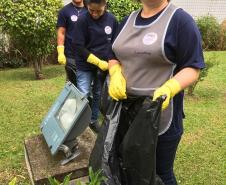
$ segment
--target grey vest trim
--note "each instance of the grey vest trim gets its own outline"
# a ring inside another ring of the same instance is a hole
[[[162,15],[159,15],[157,19],[151,23],[147,25],[136,25],[135,23],[136,19],[135,18],[133,26],[137,28],[147,28],[151,26],[152,25],[153,25],[158,22],[165,13],[169,8],[172,3],[170,2],[161,14]],[[176,8],[169,19],[170,22],[172,15],[173,17],[174,12],[177,10]],[[133,13],[137,12],[136,18],[138,14],[139,14],[140,10],[138,11],[134,11]],[[168,25],[167,26],[168,28]]]
[[[162,53],[164,57],[164,59],[170,63],[174,63],[171,61],[167,58],[165,53],[164,42],[166,35],[169,24],[173,16],[177,10],[179,8],[175,8],[170,17],[168,22],[164,31],[162,43]],[[169,4],[167,8],[163,11],[166,11],[170,6],[169,5],[171,5],[171,3],[169,3]],[[174,67],[173,72],[176,67],[176,65],[174,65]]]
[[[165,60],[170,63],[172,63],[166,56],[165,52],[164,43],[166,35],[167,30],[170,22],[173,16],[177,10],[179,8],[175,8],[171,15],[169,19],[166,27],[164,31],[162,42],[162,55],[163,55]],[[168,123],[166,127],[161,131],[160,129],[159,135],[161,135],[165,133],[169,128],[172,122],[173,117],[173,113],[174,107],[173,100],[171,100],[170,103],[169,107],[171,107],[170,116],[170,118]],[[174,65],[172,71],[170,78],[173,76],[173,72],[176,67],[176,65]],[[168,7],[163,11],[165,11],[170,7],[171,3],[169,3]]]

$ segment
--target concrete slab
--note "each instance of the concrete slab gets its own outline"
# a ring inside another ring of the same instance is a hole
[[[25,139],[24,146],[26,163],[30,178],[33,185],[48,185],[48,177],[52,176],[61,181],[66,175],[71,174],[71,179],[76,179],[82,177],[84,177],[88,175],[88,167],[89,157],[95,142],[96,137],[94,133],[88,128],[87,128],[84,133],[80,136],[78,138],[79,143],[79,147],[81,154],[76,158],[72,161],[64,166],[60,165],[60,160],[63,159],[63,154],[59,152],[56,156],[52,156],[43,136],[39,135],[29,138]],[[85,178],[87,181],[87,177]]]

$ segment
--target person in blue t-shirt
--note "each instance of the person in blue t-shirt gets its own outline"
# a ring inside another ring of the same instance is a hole
[[[155,100],[162,95],[166,95],[167,97],[162,106],[162,118],[160,122],[160,127],[156,152],[156,172],[161,178],[165,185],[176,185],[177,183],[174,175],[173,166],[177,148],[183,132],[183,117],[184,119],[183,105],[184,89],[193,83],[198,79],[200,70],[205,67],[203,56],[201,37],[198,29],[192,17],[182,9],[176,7],[170,2],[166,0],[140,0],[143,9],[133,12],[130,16],[125,18],[119,26],[119,30],[112,47],[113,51],[110,55],[109,66],[110,81],[109,88],[109,94],[114,100],[123,102],[129,100],[131,96],[150,96],[151,100]]]
[[[76,76],[77,86],[80,91],[88,97],[90,96],[91,92],[93,97],[92,102],[92,114],[90,128],[97,132],[99,128],[98,118],[99,112],[100,97],[102,85],[106,75],[104,71],[108,70],[108,63],[105,61],[108,61],[109,52],[111,48],[111,42],[114,36],[115,32],[117,28],[117,21],[115,17],[110,13],[106,11],[106,0],[87,0],[86,3],[88,12],[81,16],[78,21],[75,29],[75,33],[73,38],[73,42],[75,53],[76,64],[77,70]]]
[[[83,0],[72,0],[72,2],[67,5],[66,5],[59,11],[57,23],[57,41],[58,61],[59,63],[65,65],[66,74],[67,76],[67,80],[71,81],[75,86],[76,84],[76,80],[75,73],[76,69],[75,62],[75,56],[72,45],[72,39],[78,18],[88,10],[84,7],[84,5]]]

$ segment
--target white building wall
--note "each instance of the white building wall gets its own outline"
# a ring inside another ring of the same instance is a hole
[[[200,17],[198,16],[208,15],[208,14],[212,15],[217,18],[217,19],[220,23],[224,20],[226,20],[226,0],[172,0],[173,3],[179,7],[183,8],[183,9],[189,13],[195,18]]]
[[[63,0],[64,4],[65,5],[73,1],[71,0]]]
[[[208,14],[212,15],[217,18],[217,19],[220,23],[224,20],[226,20],[226,0],[170,0],[177,6],[182,8],[189,13],[195,18],[200,17],[198,16],[208,15]],[[73,0],[63,0],[64,4],[67,4],[71,2]]]

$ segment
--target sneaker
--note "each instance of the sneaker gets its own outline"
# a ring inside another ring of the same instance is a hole
[[[100,125],[98,122],[99,121],[94,121],[96,122],[91,122],[89,125],[90,129],[96,133],[99,133],[100,131],[101,126]]]

